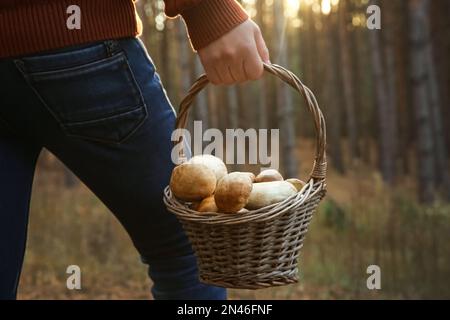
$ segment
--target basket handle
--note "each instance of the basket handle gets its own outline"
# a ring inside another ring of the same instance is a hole
[[[327,166],[325,148],[326,150],[326,129],[324,117],[318,105],[316,98],[309,88],[305,86],[295,74],[283,67],[275,64],[270,64],[264,63],[264,67],[265,71],[276,76],[288,84],[301,94],[305,100],[308,108],[314,119],[316,135],[316,151],[314,165],[310,177],[317,179],[325,179]],[[186,96],[181,102],[178,116],[176,122],[176,129],[185,129],[188,117],[189,109],[198,93],[208,85],[209,81],[206,75],[201,75],[192,86]],[[180,148],[179,156],[182,161],[186,159],[183,143]],[[181,142],[183,138],[181,134],[174,143],[176,145]]]

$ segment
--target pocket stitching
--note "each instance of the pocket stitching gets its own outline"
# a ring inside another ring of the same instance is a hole
[[[93,137],[88,137],[81,135],[74,134],[69,132],[70,128],[64,127],[64,131],[67,136],[77,138],[86,139],[94,141],[112,144],[116,145],[120,145],[121,144],[134,134],[143,124],[147,119],[148,117],[148,112],[147,108],[144,107],[146,106],[140,106],[140,107],[134,110],[135,111],[141,109],[143,110],[144,114],[143,118],[142,118],[130,132],[121,139],[118,141],[114,140],[104,139]]]
[[[123,112],[123,111],[100,118],[91,120],[79,121],[67,123],[63,124],[67,127],[75,127],[84,125],[95,124],[95,123],[110,120],[133,113],[143,108],[143,104],[138,104],[138,105],[133,108],[135,109],[128,109],[127,111]]]
[[[122,57],[127,70],[126,75],[127,82],[133,91],[133,95],[137,106],[135,109],[122,113],[116,114],[115,118],[121,115],[125,115],[136,110],[143,109],[144,113],[143,117],[127,135],[118,141],[114,140],[104,139],[83,135],[79,135],[68,132],[71,123],[63,123],[59,115],[55,112],[49,106],[36,88],[32,79],[33,73],[27,73],[24,66],[24,62],[20,59],[13,60],[16,67],[22,75],[29,86],[33,91],[46,109],[50,113],[66,136],[75,137],[90,140],[115,144],[121,144],[136,132],[148,118],[148,109],[138,83],[135,78],[133,71],[128,61],[128,58],[124,50],[112,56],[95,62],[102,62],[108,59],[113,58]],[[86,122],[106,120],[106,118],[101,119],[89,120]],[[81,122],[76,125],[81,125],[85,122]],[[59,69],[58,71],[67,70],[65,69]],[[52,73],[56,71],[48,71]],[[89,64],[95,63],[94,61]]]

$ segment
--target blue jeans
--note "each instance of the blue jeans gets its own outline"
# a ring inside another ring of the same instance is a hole
[[[30,195],[36,160],[42,148],[48,149],[79,177],[105,204],[115,215],[127,231],[144,262],[149,265],[149,274],[154,284],[152,291],[155,299],[226,299],[226,289],[205,285],[199,282],[196,260],[189,242],[175,216],[166,210],[162,200],[163,190],[168,183],[173,165],[171,158],[172,143],[170,139],[175,120],[175,114],[166,96],[153,64],[139,40],[131,38],[95,43],[21,58],[0,60],[0,299],[15,299],[25,247]]]

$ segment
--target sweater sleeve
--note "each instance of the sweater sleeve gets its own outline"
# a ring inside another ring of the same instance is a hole
[[[174,17],[181,15],[185,21],[192,45],[196,51],[206,46],[248,19],[248,15],[238,2],[234,0],[165,0],[165,11],[167,16]]]

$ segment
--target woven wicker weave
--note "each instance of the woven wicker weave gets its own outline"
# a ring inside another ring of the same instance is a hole
[[[313,93],[291,72],[280,66],[265,64],[265,70],[281,79],[290,85],[304,97],[307,107],[313,116],[317,136],[315,161],[307,184],[295,195],[279,203],[260,209],[240,214],[206,213],[199,214],[173,196],[168,186],[164,193],[164,201],[169,211],[175,214],[181,222],[192,244],[197,256],[201,282],[229,288],[254,289],[290,284],[298,281],[298,272],[297,265],[298,257],[309,224],[315,209],[325,194],[326,159],[325,155],[326,139],[325,121]],[[209,83],[204,74],[194,84],[181,104],[175,128],[185,128],[189,109],[198,93]],[[180,148],[180,159],[186,161],[183,148]],[[181,136],[176,143],[181,143]]]

